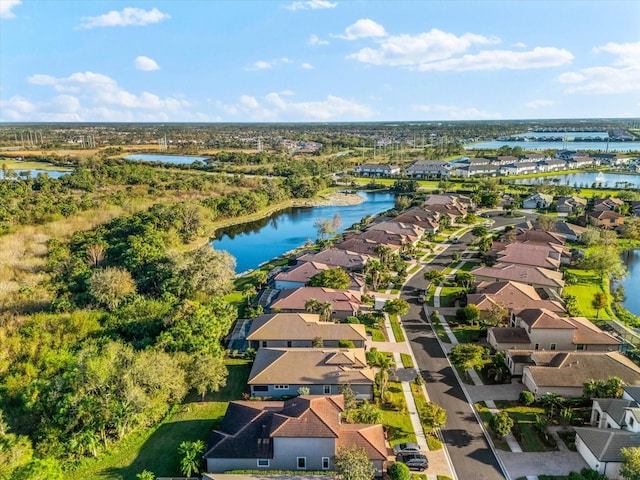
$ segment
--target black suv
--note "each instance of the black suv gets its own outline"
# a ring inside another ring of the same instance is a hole
[[[416,453],[404,453],[397,455],[396,460],[398,462],[404,463],[409,469],[413,469],[423,471],[428,467],[428,462],[427,458],[424,454]]]

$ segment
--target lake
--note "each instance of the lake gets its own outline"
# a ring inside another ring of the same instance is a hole
[[[590,150],[602,152],[621,152],[640,151],[640,142],[624,142],[616,141],[606,142],[588,141],[582,142],[542,141],[503,141],[498,140],[464,145],[464,148],[468,150],[493,149],[498,149],[504,146],[512,147],[521,147],[524,151],[535,150],[546,150],[550,149],[561,150],[565,149],[578,151],[583,150]]]
[[[24,172],[28,172],[31,178],[35,178],[39,174],[46,174],[52,178],[59,178],[64,175],[71,173],[71,171],[41,170],[43,169],[14,169],[13,171],[20,176],[22,176]],[[1,172],[0,177],[1,179]]]
[[[640,316],[640,250],[635,249],[624,251],[621,256],[623,262],[627,268],[628,272],[628,276],[620,283],[624,286],[626,299],[623,303],[623,305],[627,310],[635,315]]]
[[[218,230],[211,244],[215,249],[227,251],[237,259],[236,272],[243,272],[256,268],[263,263],[304,245],[308,240],[315,241],[318,236],[314,222],[318,219],[332,219],[337,212],[340,216],[341,222],[340,232],[360,221],[363,217],[380,213],[394,207],[395,195],[388,193],[371,193],[359,192],[366,200],[358,205],[344,206],[326,206],[289,208],[257,221],[233,226]]]
[[[153,162],[158,162],[176,164],[190,164],[197,161],[204,162],[210,158],[208,157],[196,156],[176,155],[148,154],[134,154],[123,157],[126,160],[144,161]]]
[[[620,188],[640,188],[640,174],[619,174],[606,172],[602,173],[581,172],[576,173],[557,175],[551,175],[512,180],[511,181],[516,184],[527,185],[534,185],[546,182],[553,184],[564,185],[581,188],[591,188],[595,182],[599,187],[615,189]]]

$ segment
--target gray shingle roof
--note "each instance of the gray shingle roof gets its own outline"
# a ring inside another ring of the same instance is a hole
[[[588,427],[576,427],[575,431],[585,445],[594,455],[600,462],[621,462],[623,459],[620,450],[627,447],[640,447],[640,435],[622,430],[592,428]]]

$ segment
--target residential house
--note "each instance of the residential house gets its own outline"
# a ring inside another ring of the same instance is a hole
[[[543,244],[524,242],[517,242],[505,245],[497,244],[499,247],[488,252],[488,256],[492,261],[507,264],[528,265],[558,271],[561,265],[570,263],[571,258],[571,254],[569,249],[563,246],[554,244]]]
[[[450,176],[451,166],[449,162],[441,160],[420,160],[413,163],[412,165],[405,169],[405,175],[412,178],[445,177]]]
[[[610,197],[606,198],[598,198],[594,199],[593,211],[599,212],[606,211],[614,211],[626,203],[622,200],[617,198]]]
[[[527,228],[518,227],[502,236],[501,241],[509,243],[509,242],[537,244],[550,244],[563,245],[567,242],[565,236],[555,232],[551,232],[540,230],[531,230],[529,227],[533,225],[527,225]]]
[[[611,376],[616,376],[620,378],[627,384],[633,386],[640,386],[640,367],[619,352],[574,352],[506,350],[507,364],[514,375],[521,367],[523,384],[538,398],[548,393],[555,393],[567,397],[582,397],[584,383],[590,380],[603,380]],[[520,365],[516,362],[525,362]]]
[[[536,308],[512,309],[509,327],[489,327],[487,334],[487,340],[492,349],[499,351],[511,349],[525,350],[576,351],[617,351],[622,343],[610,334],[603,331],[587,319],[582,317],[561,317],[555,312],[544,308],[534,307]]]
[[[587,166],[600,164],[592,158],[588,156],[582,156],[574,155],[573,157],[567,160],[567,168],[572,169],[576,169],[583,168]]]
[[[358,399],[373,400],[374,371],[367,364],[364,349],[297,348],[260,348],[257,353],[248,380],[251,396],[258,397],[280,398],[296,395],[301,387],[306,387],[312,395],[331,395],[339,393],[340,385],[348,383]]]
[[[401,171],[400,167],[396,165],[386,164],[368,164],[366,163],[361,165],[354,168],[354,172],[359,175],[374,177],[390,177],[399,175]]]
[[[321,287],[303,287],[294,289],[283,289],[268,307],[269,313],[308,313],[308,301],[314,300],[321,304],[331,304],[331,319],[344,319],[349,316],[355,316],[359,311],[362,305],[360,292],[349,290],[339,290]]]
[[[536,193],[524,199],[523,204],[523,208],[528,209],[544,209],[549,207],[553,202],[553,196],[541,193]]]
[[[306,253],[297,258],[297,262],[316,262],[328,265],[332,268],[340,267],[348,271],[362,271],[364,268],[367,262],[371,257],[359,253],[341,249],[331,248],[315,253]]]
[[[596,227],[610,229],[614,229],[623,225],[624,225],[624,216],[614,211],[591,211],[593,212],[588,212],[586,216],[588,224]]]
[[[427,233],[435,233],[439,230],[439,225],[438,221],[440,214],[422,207],[412,207],[405,211],[400,215],[396,217],[393,221],[420,226]]]
[[[572,223],[562,222],[557,222],[554,226],[554,232],[558,233],[564,236],[571,241],[579,241],[582,235],[586,230],[586,228]]]
[[[623,460],[619,450],[625,447],[640,447],[640,386],[624,386],[622,398],[593,398],[590,423],[593,428],[576,427],[576,446],[578,451],[591,468],[612,479],[620,479],[619,470]]]
[[[364,325],[358,324],[336,323],[320,321],[319,315],[306,313],[280,313],[260,315],[253,320],[246,339],[250,342],[253,349],[275,347],[298,348],[302,347],[309,348],[320,342],[322,347],[333,348],[339,348],[341,340],[352,342],[355,348],[364,348],[367,338]]]
[[[277,273],[272,280],[275,289],[287,289],[304,287],[310,280],[314,276],[332,268],[328,265],[317,262],[304,262]],[[350,283],[348,289],[362,292],[365,282],[363,276],[352,273],[348,273],[350,279]],[[337,269],[342,267],[332,267]]]
[[[380,231],[388,234],[401,235],[404,239],[401,245],[405,245],[409,243],[415,243],[420,240],[425,232],[425,229],[418,225],[413,223],[408,223],[400,222],[396,220],[385,221],[373,224],[369,226],[363,236],[367,238],[366,234],[373,231]]]
[[[377,250],[380,245],[387,245],[393,252],[397,252],[401,250],[405,237],[398,235],[391,235],[384,232],[376,231],[378,232],[371,232],[364,236],[364,233],[360,234],[351,234],[346,236],[344,240],[333,245],[334,249],[340,249],[357,253],[369,257],[377,257]]]
[[[471,271],[477,281],[482,282],[514,281],[537,287],[551,290],[560,295],[565,283],[561,272],[552,271],[545,268],[514,264],[503,264],[499,263],[490,267],[486,266],[477,268]]]
[[[548,159],[546,160],[542,160],[537,163],[539,173],[540,172],[550,172],[563,170],[567,169],[567,164],[565,160],[561,159]]]
[[[363,448],[380,477],[386,469],[386,463],[389,453],[382,425],[350,424],[342,421],[341,416],[344,411],[343,395],[321,396],[304,395],[284,401],[233,401],[229,403],[225,416],[220,425],[212,434],[205,455],[208,472],[221,473],[231,470],[259,470],[310,471],[335,470],[334,459],[340,448],[353,445]]]
[[[509,164],[501,165],[498,172],[502,175],[517,175],[524,174],[533,173],[537,172],[538,168],[536,163],[530,162],[521,162],[517,163],[513,163]]]
[[[559,197],[557,204],[557,209],[559,213],[564,213],[569,214],[571,213],[582,212],[586,210],[587,200],[583,198],[575,196],[569,196],[567,197]]]

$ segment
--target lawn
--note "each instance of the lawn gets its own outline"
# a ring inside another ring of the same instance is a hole
[[[365,327],[365,329],[368,335],[371,335],[373,341],[380,342],[384,342],[388,341],[384,332],[384,329],[379,326],[375,324],[371,318],[366,316],[359,317],[360,321]]]
[[[389,317],[391,326],[396,342],[404,342],[405,338],[398,316],[390,313]]]
[[[153,471],[156,476],[172,477],[180,475],[180,457],[177,450],[180,443],[186,440],[201,440],[206,443],[213,427],[223,419],[229,400],[240,399],[245,388],[249,373],[249,364],[247,360],[231,359],[225,361],[229,370],[228,385],[218,392],[206,395],[204,402],[200,402],[200,397],[193,394],[189,395],[172,416],[155,428],[145,430],[130,437],[109,452],[94,459],[88,460],[73,471],[66,473],[66,478],[73,480],[101,477],[117,480],[126,480],[133,479],[145,469]]]
[[[398,443],[407,442],[416,442],[416,438],[409,415],[404,411],[383,405],[381,408],[383,418],[382,422],[387,431],[389,443],[393,446]],[[391,394],[394,405],[406,405],[401,385],[399,382],[389,382],[388,389]]]
[[[483,329],[479,326],[460,325],[452,328],[454,334],[460,343],[464,343],[477,342],[480,338]]]
[[[602,287],[602,282],[594,272],[580,269],[568,269],[567,272],[573,274],[577,277],[577,283],[573,285],[567,285],[564,290],[565,294],[573,295],[577,298],[579,315],[589,318],[596,318],[597,311],[592,307],[592,301],[596,293],[603,292],[608,293]],[[614,318],[608,312],[608,307],[599,311],[599,318],[604,319]]]
[[[443,326],[440,322],[441,321],[437,320],[431,319],[431,323],[434,330],[441,342],[445,343],[449,343],[451,342]]]
[[[415,402],[417,411],[419,412],[423,409],[425,409],[427,404],[427,400],[424,394],[423,388],[415,383],[413,381],[410,385],[412,394]],[[427,436],[427,442],[430,450],[438,450],[442,448],[442,444],[438,438],[432,435],[425,431],[425,433]],[[424,431],[424,424],[423,429]]]
[[[492,417],[492,414],[486,406],[484,402],[479,402],[474,405],[479,414],[482,421],[486,429],[490,434],[494,444],[496,448],[502,450],[506,451],[510,451],[510,448],[505,440],[497,437],[495,435],[489,427],[489,422]]]
[[[546,444],[536,430],[535,425],[537,415],[544,416],[546,411],[540,407],[519,405],[513,402],[506,402],[496,401],[496,406],[506,411],[509,415],[516,423],[514,427],[513,432],[520,444],[524,452],[533,452],[556,451],[555,445],[550,445]]]
[[[463,289],[462,287],[442,287],[440,294],[440,307],[451,307],[455,306],[455,302],[458,298]]]
[[[414,368],[414,363],[412,357],[408,354],[402,353],[400,354],[402,363],[404,368]]]

